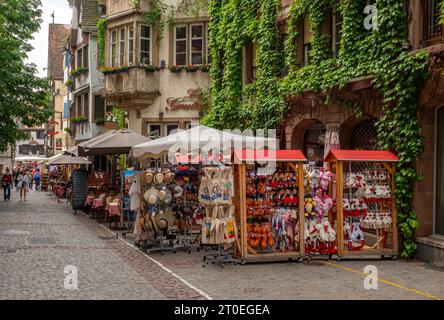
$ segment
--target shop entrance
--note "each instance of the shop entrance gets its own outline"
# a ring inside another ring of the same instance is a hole
[[[437,135],[436,139],[437,147],[436,170],[436,196],[435,219],[435,233],[439,235],[444,235],[444,107],[440,107],[437,112]]]

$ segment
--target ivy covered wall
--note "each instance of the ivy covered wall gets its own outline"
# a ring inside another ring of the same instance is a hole
[[[423,139],[417,119],[417,100],[427,73],[428,57],[422,50],[415,54],[403,49],[403,42],[406,37],[404,4],[402,0],[374,0],[377,10],[377,29],[369,31],[364,28],[364,12],[365,0],[294,0],[288,19],[289,28],[284,50],[279,46],[278,17],[280,10],[280,0],[209,0],[212,92],[211,108],[202,120],[204,124],[219,128],[279,128],[289,108],[285,98],[299,95],[305,91],[323,91],[327,94],[337,87],[341,88],[354,78],[367,75],[375,76],[373,84],[383,97],[382,116],[377,123],[379,149],[390,149],[397,153],[400,159],[396,175],[396,196],[399,229],[403,242],[401,256],[410,258],[415,251],[414,232],[417,227],[416,213],[411,206],[413,195],[412,184],[420,178],[414,169],[414,163],[423,150]],[[310,30],[313,34],[310,53],[310,64],[300,67],[296,64],[297,52],[298,21],[306,15],[310,18]],[[322,33],[322,26],[336,1],[337,9],[343,16],[342,33],[339,54],[334,58],[331,52],[330,35]],[[249,41],[258,42],[256,81],[246,86],[242,83],[242,48]],[[285,66],[289,73],[284,78],[280,77]],[[327,106],[331,99],[326,99]]]

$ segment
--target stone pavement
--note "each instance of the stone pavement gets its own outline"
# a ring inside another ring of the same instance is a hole
[[[215,265],[202,266],[202,253],[194,251],[190,254],[183,252],[161,254],[153,253],[149,257],[131,246],[131,236],[124,241],[83,214],[75,216],[69,206],[44,193],[31,191],[28,202],[18,202],[18,195],[14,190],[12,202],[8,203],[0,202],[0,299],[203,299],[207,298],[222,299],[438,299],[444,299],[444,270],[430,267],[420,262],[382,260],[332,261],[313,261],[305,263],[275,263],[219,266]],[[68,290],[64,288],[64,267],[71,264],[78,268],[78,290]],[[364,268],[369,265],[377,266],[378,273],[378,290],[368,290],[364,288]]]

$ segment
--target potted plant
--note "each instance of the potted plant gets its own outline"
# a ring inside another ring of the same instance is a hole
[[[199,67],[196,65],[187,65],[185,68],[186,71],[189,72],[197,72],[197,71]]]
[[[69,127],[65,127],[64,130],[66,133],[70,133],[71,132],[71,128]]]
[[[182,71],[183,69],[184,71],[184,66],[173,65],[169,67],[169,68],[172,74],[173,73],[181,73]]]
[[[95,123],[96,125],[103,126],[105,122],[106,121],[102,118],[100,118],[96,120]]]
[[[70,79],[65,82],[65,86],[69,89],[71,89],[74,83],[73,79]]]
[[[198,68],[203,72],[209,72],[210,68],[210,65],[202,65]]]
[[[152,65],[148,65],[144,67],[147,72],[151,72],[152,73],[161,69],[157,67]]]

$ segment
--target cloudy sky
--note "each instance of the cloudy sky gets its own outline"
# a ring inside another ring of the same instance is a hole
[[[47,67],[48,45],[48,24],[53,22],[52,21],[51,13],[55,12],[55,23],[70,24],[71,22],[72,11],[69,7],[67,0],[41,0],[43,7],[43,16],[42,14],[43,22],[40,31],[34,35],[34,39],[31,43],[35,49],[29,54],[29,62],[36,63],[40,76],[46,76],[46,70],[43,69]]]

